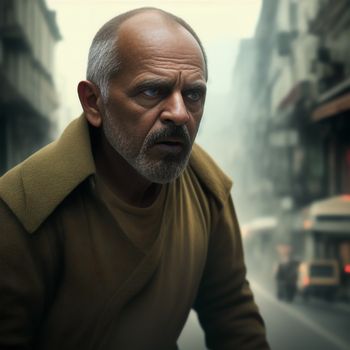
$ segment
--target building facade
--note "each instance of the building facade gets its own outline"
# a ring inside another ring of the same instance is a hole
[[[246,196],[246,206],[257,204],[250,220],[257,216],[274,215],[279,221],[280,240],[289,242],[302,237],[304,252],[299,252],[305,259],[336,258],[342,266],[350,264],[350,214],[348,205],[350,189],[350,57],[348,53],[350,49],[350,8],[347,0],[310,0],[306,1],[288,0],[264,0],[255,35],[251,44],[256,46],[255,57],[250,62],[250,69],[239,70],[241,66],[246,66],[247,61],[237,60],[234,80],[240,82],[248,77],[243,71],[249,71],[247,89],[251,89],[250,98],[245,101],[237,97],[236,105],[242,107],[246,128],[241,143],[248,143],[249,154],[242,153],[240,158],[250,164],[246,166],[254,175],[252,182],[246,184],[246,188],[258,187],[254,197]],[[324,224],[309,225],[310,221],[301,222],[302,213],[319,206],[324,209],[311,219]],[[327,215],[327,203],[332,203]],[[246,180],[252,175],[245,175]]]
[[[48,10],[44,0],[0,0],[0,77],[1,81],[0,90],[0,175],[4,172],[50,141],[55,123],[51,116],[58,103],[53,81],[54,45],[61,37],[57,26],[54,12]]]

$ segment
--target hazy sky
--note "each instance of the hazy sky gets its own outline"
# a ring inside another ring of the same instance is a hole
[[[88,49],[93,36],[102,24],[115,15],[137,7],[148,6],[158,7],[184,18],[195,30],[203,42],[208,55],[210,79],[208,85],[208,100],[213,95],[228,94],[233,77],[232,72],[239,39],[252,36],[261,4],[261,0],[194,0],[190,1],[182,0],[173,1],[167,0],[160,1],[112,0],[47,0],[48,7],[56,11],[58,25],[63,38],[56,46],[56,61],[55,61],[57,81],[61,102],[65,107],[66,121],[80,114],[81,108],[76,93],[77,82],[85,78],[86,65]]]

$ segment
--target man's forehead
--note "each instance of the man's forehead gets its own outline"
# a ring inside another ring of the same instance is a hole
[[[206,80],[206,66],[204,54],[197,40],[190,31],[170,16],[154,9],[135,14],[122,22],[117,33],[117,49],[120,66],[120,73],[125,70],[131,74],[132,71],[146,69],[148,64],[158,65],[157,60],[161,66],[165,62],[169,63],[169,68],[181,69],[183,64],[187,65],[187,69],[191,65],[198,68]]]
[[[181,53],[185,54],[190,52],[201,60],[203,59],[203,67],[204,65],[204,57],[201,49],[197,41],[187,29],[170,17],[163,13],[155,10],[149,10],[135,15],[123,22],[118,31],[118,45],[120,56],[128,56],[136,51],[142,53],[150,47],[157,48],[159,53],[168,50],[171,54],[171,51],[177,50],[177,53]],[[179,52],[179,43],[181,43],[181,49]]]

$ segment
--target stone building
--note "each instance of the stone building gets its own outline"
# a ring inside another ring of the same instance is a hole
[[[51,114],[58,104],[53,79],[53,63],[54,45],[61,38],[55,19],[55,13],[48,9],[44,0],[0,0],[0,78],[1,82],[0,89],[0,175],[39,148],[50,141],[54,124]]]
[[[239,185],[235,187],[235,193],[241,208],[243,221],[255,218],[256,216],[268,214],[272,209],[274,201],[272,190],[272,182],[266,175],[269,159],[266,155],[267,129],[270,112],[269,107],[269,83],[268,79],[270,58],[273,51],[274,39],[270,34],[274,32],[275,24],[273,20],[266,20],[266,18],[275,18],[277,0],[271,0],[269,6],[263,6],[255,37],[251,39],[245,39],[241,43],[233,75],[233,89],[232,93],[234,127],[233,132],[234,147],[238,148],[234,162],[235,168],[240,170],[235,175],[235,182]]]
[[[240,141],[249,152],[240,154],[241,160],[250,164],[245,167],[252,173],[243,176],[250,181],[244,186],[247,190],[246,205],[256,206],[252,216],[274,215],[279,221],[278,231],[287,241],[302,237],[302,254],[306,258],[336,258],[344,266],[350,263],[350,214],[349,210],[350,192],[350,58],[350,8],[347,0],[310,0],[306,1],[288,0],[263,0],[261,13],[251,45],[255,46],[255,57],[249,61],[249,68],[242,52],[236,66],[234,80],[238,83],[248,79],[250,92],[248,100],[235,95],[237,108],[242,110],[243,114],[236,113],[234,118],[243,117],[246,125]],[[251,188],[257,188],[253,195],[249,195]]]

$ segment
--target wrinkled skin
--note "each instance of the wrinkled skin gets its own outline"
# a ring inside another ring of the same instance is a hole
[[[203,54],[195,38],[182,26],[157,11],[149,10],[133,16],[121,24],[118,31],[118,55],[120,62],[120,69],[110,80],[108,88],[108,96],[102,96],[97,86],[89,81],[81,81],[78,86],[78,94],[84,110],[84,115],[93,128],[92,147],[98,176],[106,182],[114,192],[129,204],[145,206],[152,202],[160,190],[160,185],[176,179],[186,166],[202,117],[206,92],[206,69]]]
[[[182,26],[170,22],[156,13],[144,13],[131,18],[122,25],[119,31],[119,46],[122,65],[120,71],[111,82],[108,99],[104,107],[105,113],[102,124],[105,136],[112,147],[139,173],[151,182],[164,183],[171,181],[179,175],[185,166],[202,117],[205,97],[205,88],[204,63],[202,53],[195,39]]]

